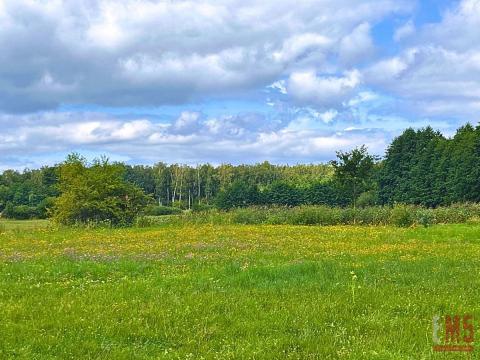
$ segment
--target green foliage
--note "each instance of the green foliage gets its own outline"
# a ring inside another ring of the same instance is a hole
[[[52,212],[55,205],[56,199],[55,197],[47,197],[40,201],[36,208],[36,212],[37,216],[36,217],[40,219],[44,219],[48,218],[51,212]]]
[[[37,207],[34,207],[26,205],[16,205],[16,206],[9,202],[6,206],[2,214],[6,218],[20,220],[32,219],[38,217]]]
[[[176,217],[178,215],[167,215],[155,216],[141,215],[136,217],[134,224],[136,227],[143,228],[158,226],[160,226],[168,223],[172,223],[173,221],[172,219]]]
[[[122,186],[130,186],[130,190],[125,188],[120,193],[139,188],[155,199],[155,203],[184,210],[207,211],[216,204],[220,210],[251,206],[288,206],[312,205],[368,207],[376,205],[410,204],[430,208],[446,207],[454,203],[480,202],[480,127],[467,124],[459,129],[453,138],[446,138],[438,132],[429,127],[420,130],[408,129],[391,143],[386,152],[385,159],[379,162],[362,147],[346,152],[338,152],[338,159],[330,164],[280,165],[273,165],[267,162],[251,165],[237,165],[223,164],[219,166],[205,164],[195,167],[179,164],[158,163],[153,166],[112,164],[120,175]],[[7,170],[0,174],[0,216],[22,218],[44,218],[52,215],[52,203],[64,189],[59,183],[59,176],[65,168],[65,164],[20,172]],[[75,218],[92,218],[93,211],[100,211],[100,219],[118,215],[108,215],[108,208],[117,208],[115,204],[108,205],[102,200],[103,205],[88,201],[89,210],[85,206],[83,214],[76,214]],[[104,195],[108,193],[100,180],[94,177],[83,191],[96,193],[97,183]],[[351,212],[355,219],[362,213]]]
[[[424,225],[422,226],[427,227],[433,224],[435,219],[434,220],[434,215],[432,211],[429,210],[431,209],[419,209],[416,211],[416,215],[417,223],[420,225]]]
[[[244,207],[254,205],[260,203],[260,194],[256,186],[251,186],[239,181],[235,181],[232,185],[227,188],[219,193],[216,199],[216,206],[220,209],[228,209],[240,207]]]
[[[393,209],[391,213],[390,221],[393,225],[401,227],[407,227],[413,225],[415,220],[414,213],[414,207],[401,204],[396,204]]]
[[[392,225],[400,227],[407,227],[417,225],[429,226],[435,224],[466,223],[472,219],[480,218],[480,204],[462,204],[446,207],[440,207],[433,209],[410,205],[397,204],[393,207],[387,206],[376,206],[360,208],[347,208],[320,206],[276,207],[270,207],[266,208],[258,207],[236,208],[229,211],[212,210],[207,212],[195,213],[191,212],[162,219],[161,224],[243,224],[298,225],[322,225],[326,226],[335,225]]]
[[[262,224],[267,220],[268,212],[264,210],[257,208],[240,208],[232,213],[232,222],[236,224]]]
[[[175,208],[179,210],[183,210],[187,209],[188,204],[187,206],[184,201],[179,200],[175,200],[170,203],[171,206],[169,207]]]
[[[391,204],[397,202],[434,207],[459,202],[480,202],[480,196],[480,134],[480,125],[476,128],[468,124],[459,129],[453,138],[447,139],[429,127],[418,130],[408,129],[401,135],[394,140],[387,150],[386,156],[381,168],[378,183],[380,191],[380,201],[384,204]]]
[[[320,182],[316,182],[312,184],[304,190],[304,204],[317,205],[344,206],[349,203],[349,199],[345,197],[343,193],[336,184],[331,181],[326,183]]]
[[[330,162],[335,169],[335,179],[338,183],[349,196],[351,202],[355,208],[358,195],[363,192],[372,189],[374,186],[373,180],[374,176],[374,169],[376,157],[369,155],[365,146],[361,146],[360,148],[356,148],[349,152],[337,152],[337,156],[338,160]]]
[[[142,210],[142,214],[148,216],[159,216],[168,215],[181,214],[182,210],[177,207],[172,207],[162,206],[151,204],[149,205],[148,205]]]
[[[70,225],[78,223],[84,224],[91,223],[109,223],[114,226],[122,226],[132,224],[136,216],[148,202],[148,198],[138,187],[123,180],[123,167],[118,164],[110,164],[107,159],[96,160],[91,166],[87,166],[85,160],[76,155],[70,155],[65,163],[59,167],[59,186],[61,194],[56,201],[52,219],[59,223]]]
[[[209,211],[215,208],[213,207],[215,206],[207,204],[203,203],[194,203],[192,207],[192,211],[197,212],[204,212]]]
[[[56,178],[53,167],[45,167],[38,170],[28,170],[22,173],[10,170],[5,171],[0,177],[0,211],[3,217],[15,219],[45,218],[52,203],[52,199],[58,195],[58,191],[56,188]]]
[[[287,183],[281,182],[275,182],[270,186],[262,192],[262,196],[266,204],[274,205],[287,206],[296,206],[302,203],[303,199],[302,193],[299,189],[294,186]]]
[[[371,191],[367,191],[360,194],[357,199],[356,204],[359,207],[363,207],[374,206],[378,204],[378,195],[377,191],[373,190],[369,190]]]

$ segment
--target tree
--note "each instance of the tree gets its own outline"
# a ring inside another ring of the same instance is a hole
[[[96,222],[107,222],[115,226],[127,225],[131,224],[138,213],[150,201],[140,188],[124,181],[124,167],[118,164],[110,164],[106,158],[95,160],[92,165],[88,166],[86,160],[75,154],[71,154],[59,168],[59,186],[61,195],[56,199],[53,216],[54,220],[63,224],[86,223],[91,221]]]
[[[404,179],[408,186],[405,190],[408,194],[407,202],[412,204],[423,205],[429,207],[435,207],[442,203],[442,194],[439,195],[436,191],[438,185],[437,183],[436,170],[440,165],[442,159],[440,149],[442,143],[446,141],[444,137],[438,131],[434,131],[430,126],[420,130],[416,134],[415,152],[409,170],[407,179]]]
[[[469,123],[459,129],[452,140],[451,147],[449,154],[451,159],[451,164],[448,179],[448,186],[451,192],[451,198],[453,202],[480,201],[480,125],[475,129]]]
[[[334,175],[335,179],[348,195],[355,209],[358,195],[363,192],[369,190],[373,187],[372,183],[374,166],[377,159],[373,156],[368,154],[367,149],[363,144],[360,148],[356,148],[349,152],[337,152],[337,156],[338,160],[332,161],[331,163],[335,171]]]
[[[260,195],[257,187],[246,184],[240,181],[235,181],[232,185],[221,191],[219,193],[216,199],[216,206],[221,209],[226,210],[233,208],[242,207],[259,204],[260,200]]]
[[[282,182],[275,182],[263,192],[264,199],[267,204],[289,206],[296,206],[302,203],[302,192],[296,187],[286,183]]]
[[[339,206],[344,206],[348,201],[342,194],[340,190],[335,184],[330,181],[326,183],[317,182],[312,184],[304,191],[305,193],[304,203],[309,204],[316,205]]]
[[[387,149],[385,159],[382,164],[382,168],[380,172],[379,181],[380,202],[384,204],[396,202],[408,203],[409,195],[411,184],[409,184],[410,172],[413,166],[416,149],[417,136],[414,129],[408,127],[401,135],[394,139]]]

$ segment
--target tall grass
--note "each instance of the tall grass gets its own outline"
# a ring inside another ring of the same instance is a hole
[[[428,226],[434,224],[463,223],[476,222],[480,217],[480,204],[457,204],[447,207],[439,207],[434,209],[417,206],[399,204],[392,207],[382,206],[359,208],[358,209],[321,206],[304,206],[288,208],[284,207],[264,208],[260,207],[240,208],[229,211],[212,210],[201,212],[188,212],[178,215],[163,217],[142,217],[137,222],[138,226],[145,227],[166,224],[184,224],[188,225],[203,224],[236,224],[255,225],[259,224],[282,225],[391,225],[402,227],[417,225]]]

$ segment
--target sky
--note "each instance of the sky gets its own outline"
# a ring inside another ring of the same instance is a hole
[[[193,0],[0,0],[0,170],[34,168],[61,162],[70,152],[78,152],[90,159],[101,155],[131,164],[176,163],[258,163],[266,160],[278,164],[317,163],[333,159],[337,150],[346,151],[364,143],[372,154],[383,155],[390,141],[408,127],[419,128],[430,125],[450,137],[461,124],[480,122],[480,0]]]

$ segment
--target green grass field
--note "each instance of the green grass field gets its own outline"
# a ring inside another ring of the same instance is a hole
[[[436,315],[469,313],[480,320],[480,225],[439,225],[428,228],[360,227],[249,226],[231,225],[171,226],[141,229],[61,229],[25,223],[0,227],[0,358],[49,359],[109,358],[113,359],[154,358],[181,359],[381,359],[478,358],[479,348],[472,354],[435,354],[432,350],[432,317]]]
[[[20,231],[27,230],[41,229],[45,228],[49,226],[49,220],[27,220],[29,221],[22,220],[0,219],[0,233],[7,230],[16,230]]]

